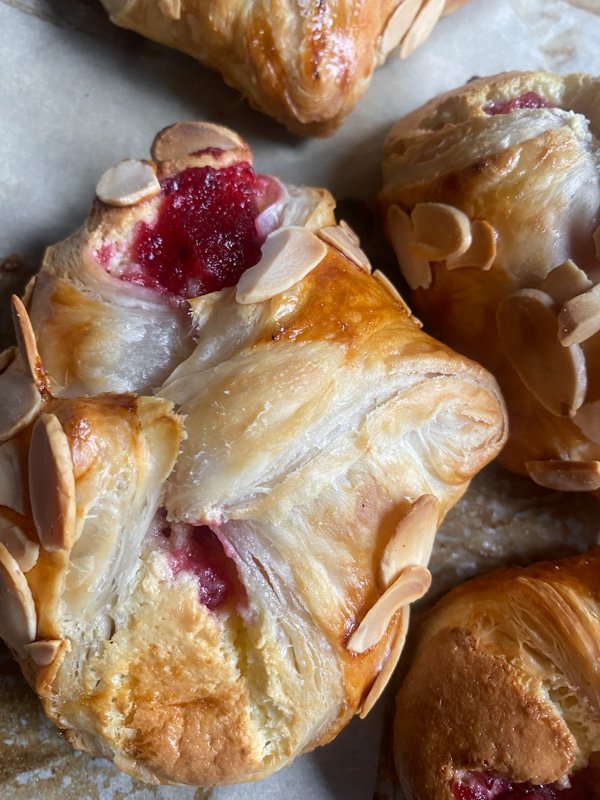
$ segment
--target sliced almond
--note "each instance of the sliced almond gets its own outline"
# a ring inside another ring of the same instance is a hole
[[[263,245],[260,262],[242,274],[237,286],[236,299],[238,303],[245,304],[262,302],[290,288],[304,278],[320,263],[327,253],[327,247],[321,240],[304,228],[298,227],[285,227],[277,230],[270,234]]]
[[[47,380],[42,365],[37,346],[35,334],[28,314],[21,300],[14,294],[11,301],[13,321],[18,347],[27,371],[41,393],[47,388]]]
[[[358,236],[352,228],[346,221],[342,219],[339,224],[339,227],[343,229],[347,233],[354,245],[360,246],[360,240]]]
[[[41,410],[42,400],[38,387],[28,374],[12,371],[8,371],[0,375],[0,441],[6,441],[28,426],[36,417]]]
[[[16,515],[11,514],[11,519],[0,515],[0,541],[7,549],[13,558],[15,559],[23,573],[26,573],[34,567],[38,560],[39,556],[39,545],[29,539],[26,533],[17,522]]]
[[[346,231],[340,226],[331,226],[319,230],[317,234],[319,238],[338,251],[363,271],[369,273],[371,272],[371,265],[366,255],[353,241]]]
[[[597,285],[585,292],[565,302],[558,317],[558,338],[562,345],[566,347],[583,342],[600,331],[600,284]]]
[[[11,438],[0,445],[0,503],[2,515],[10,518],[10,511],[22,516],[30,513],[27,483],[27,464],[28,442],[24,441],[25,437]]]
[[[600,260],[600,225],[595,230],[592,236],[595,247],[595,254],[596,260]]]
[[[375,270],[373,273],[373,278],[375,278],[398,303],[400,303],[408,316],[412,317],[411,311],[408,305],[403,298],[398,290],[394,285],[387,277],[386,275],[379,270]],[[413,318],[421,328],[422,324],[415,318]]]
[[[456,258],[449,258],[446,262],[446,268],[449,270],[460,268],[478,268],[484,271],[489,270],[493,264],[496,256],[496,234],[494,229],[486,220],[475,220],[471,222],[470,230],[471,232],[471,245],[464,253]]]
[[[550,296],[557,304],[561,305],[566,301],[590,289],[593,285],[592,281],[588,279],[584,271],[577,267],[575,263],[569,259],[551,270],[537,288]]]
[[[154,160],[159,161],[172,161],[213,148],[226,151],[246,147],[245,142],[237,134],[225,127],[205,122],[180,122],[164,129],[157,134],[151,148],[151,153]]]
[[[160,193],[161,189],[156,173],[156,167],[152,162],[133,159],[125,159],[109,169],[101,176],[96,188],[96,195],[101,201],[110,206],[123,207],[133,206],[150,199]]]
[[[411,214],[411,220],[414,231],[414,240],[409,246],[414,253],[429,260],[440,261],[448,259],[455,259],[467,251],[472,244],[471,223],[468,216],[455,207],[442,203],[431,203],[417,203]]]
[[[390,239],[403,275],[411,289],[416,289],[420,287],[427,289],[431,286],[432,278],[431,265],[427,259],[414,253],[410,246],[414,241],[414,229],[410,218],[398,205],[393,205],[388,209],[387,220]]]
[[[16,651],[20,658],[25,658],[24,646],[35,640],[36,634],[37,618],[33,597],[26,579],[16,561],[10,554],[4,545],[0,542],[0,607],[3,611],[0,615],[0,637],[12,648]]]
[[[33,428],[29,454],[29,484],[31,507],[36,528],[42,547],[47,551],[70,549],[74,539],[76,516],[75,479],[71,451],[67,437],[57,417],[53,414],[43,414]]]
[[[439,503],[437,498],[429,493],[418,498],[404,517],[400,520],[393,535],[385,548],[379,568],[379,584],[386,590],[397,578],[404,568],[410,565],[419,565],[426,567],[428,563],[439,523]]]
[[[525,466],[530,477],[538,484],[544,487],[559,491],[572,492],[586,492],[600,489],[600,461],[575,461],[549,460],[547,461],[534,461],[526,462]]]
[[[54,660],[61,646],[61,640],[39,640],[26,645],[23,648],[26,655],[31,658],[39,666],[49,666]]]
[[[497,310],[497,325],[502,344],[511,364],[527,388],[546,409],[556,416],[572,416],[583,403],[587,388],[587,375],[584,355],[579,345],[562,346],[557,337],[557,318],[552,297],[536,289],[523,289],[503,299]]]
[[[17,354],[17,349],[15,346],[11,346],[1,353],[0,354],[0,373],[1,375],[14,360]]]
[[[28,311],[30,308],[34,290],[37,283],[37,275],[35,275],[27,282],[22,298],[22,302],[24,306]]]
[[[427,591],[431,583],[431,575],[427,569],[418,565],[406,567],[391,586],[384,593],[367,613],[348,641],[346,646],[348,650],[357,653],[364,653],[380,641],[393,617],[401,608],[421,598]]]
[[[174,20],[179,20],[181,17],[181,0],[158,0],[158,4],[161,11],[164,15]]]
[[[400,55],[402,59],[406,58],[419,46],[428,38],[440,17],[443,11],[446,0],[426,0],[408,33],[404,39],[401,46]]]
[[[572,420],[579,428],[586,437],[596,444],[600,444],[600,400],[595,402],[585,403],[579,408]]]
[[[387,685],[396,667],[403,649],[406,639],[410,614],[410,609],[408,605],[402,608],[400,624],[393,641],[388,655],[369,692],[363,702],[359,711],[359,717],[363,720],[372,709]]]
[[[400,3],[392,13],[387,21],[379,43],[378,50],[381,56],[385,57],[400,43],[412,24],[424,0],[400,0]]]

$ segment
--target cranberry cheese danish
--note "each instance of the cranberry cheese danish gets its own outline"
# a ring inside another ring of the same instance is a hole
[[[356,711],[366,714],[385,684],[403,645],[410,602],[423,594],[431,583],[427,564],[437,526],[478,469],[496,455],[504,440],[503,406],[494,380],[483,369],[425,335],[389,282],[371,268],[350,228],[335,225],[327,193],[284,186],[275,179],[254,174],[245,145],[227,130],[201,124],[169,128],[154,141],[152,162],[123,162],[102,177],[91,218],[76,235],[50,250],[30,298],[31,321],[21,301],[13,300],[19,352],[0,377],[4,403],[0,408],[0,590],[7,610],[0,628],[52,719],[75,747],[113,759],[119,767],[146,781],[212,785],[259,779],[334,736]]]
[[[436,99],[396,124],[385,141],[384,186],[380,199],[388,231],[417,310],[443,340],[487,366],[498,379],[507,402],[511,426],[509,440],[501,456],[505,465],[546,487],[568,491],[598,491],[600,487],[600,387],[598,366],[600,358],[600,229],[599,116],[600,80],[583,75],[555,76],[545,73],[510,73],[476,81]]]
[[[302,2],[295,0],[102,0],[111,20],[118,25],[180,50],[221,73],[227,83],[243,92],[253,106],[274,117],[296,133],[323,136],[331,135],[350,112],[367,88],[374,70],[396,46],[401,45],[400,55],[405,58],[428,37],[440,17],[463,5],[468,0],[337,0]]]
[[[600,750],[600,651],[598,621],[600,609],[600,547],[585,555],[492,573],[453,590],[427,614],[422,624],[416,655],[398,695],[394,745],[396,766],[407,800],[593,800],[600,797],[600,772],[597,757]]]

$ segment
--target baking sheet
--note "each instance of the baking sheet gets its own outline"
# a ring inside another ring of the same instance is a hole
[[[429,40],[404,63],[393,56],[375,76],[370,89],[344,127],[329,140],[300,140],[246,105],[239,95],[190,59],[111,25],[96,0],[0,0],[0,288],[13,291],[25,272],[37,269],[45,246],[66,236],[86,218],[98,178],[105,169],[123,157],[145,157],[155,132],[178,119],[209,119],[234,127],[249,141],[255,152],[257,169],[280,175],[285,181],[326,186],[337,198],[344,214],[360,231],[372,261],[394,277],[398,274],[373,211],[373,198],[380,185],[380,151],[385,133],[396,119],[438,93],[457,86],[472,77],[510,69],[599,72],[600,0],[475,0],[437,26]],[[437,591],[500,563],[528,562],[560,542],[563,552],[587,548],[598,540],[595,501],[541,493],[494,466],[475,481],[471,491],[444,524],[433,559]],[[0,648],[0,800],[51,798],[105,800],[161,798],[165,800],[202,800],[203,791],[186,788],[141,786],[103,760],[75,754],[43,716],[5,650]],[[332,744],[304,756],[291,766],[261,783],[214,790],[214,799],[235,800],[288,796],[299,800],[370,799],[374,793],[384,702],[364,721],[355,720]],[[377,792],[396,792],[382,769]],[[0,338],[8,331],[9,316],[5,302],[0,317]],[[541,544],[532,533],[542,520],[549,534]]]

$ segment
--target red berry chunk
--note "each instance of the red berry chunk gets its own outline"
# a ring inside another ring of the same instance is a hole
[[[244,162],[218,170],[211,167],[190,168],[162,182],[162,201],[157,219],[153,226],[140,222],[136,227],[132,255],[139,268],[121,276],[126,280],[187,298],[199,296],[236,284],[244,271],[258,262],[264,239],[257,233],[255,221],[259,213],[256,193],[261,191],[257,176],[249,164]]]
[[[220,541],[210,528],[203,526],[194,529],[183,545],[170,553],[170,566],[174,577],[183,572],[191,573],[198,578],[198,598],[200,603],[213,610],[219,606],[226,600],[234,595],[236,584],[236,573],[234,564],[226,555]]]
[[[515,109],[519,109],[528,108],[532,109],[545,108],[554,108],[555,106],[544,98],[534,92],[527,92],[519,97],[509,101],[503,101],[499,100],[491,102],[484,110],[488,115],[508,114]]]

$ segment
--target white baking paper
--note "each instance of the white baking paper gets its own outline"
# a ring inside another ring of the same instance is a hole
[[[252,109],[216,76],[186,57],[112,26],[95,0],[0,0],[0,261],[13,252],[23,255],[32,271],[38,267],[44,248],[73,231],[87,216],[97,180],[105,169],[124,157],[146,157],[155,132],[178,119],[210,119],[237,129],[254,148],[257,170],[278,174],[286,181],[328,187],[366,237],[365,246],[374,263],[394,274],[396,266],[373,214],[373,199],[380,186],[380,156],[384,136],[395,120],[437,94],[472,78],[512,69],[600,72],[597,44],[600,32],[599,0],[474,0],[438,25],[428,41],[403,63],[394,54],[375,76],[369,90],[343,128],[328,140],[301,140]],[[0,650],[0,800],[84,800],[148,800],[201,800],[202,791],[171,787],[147,788],[137,784],[104,761],[73,753],[45,719],[4,650]],[[268,800],[282,797],[297,800],[371,800],[374,791],[382,716],[381,706],[365,722],[355,720],[333,743],[299,759],[293,766],[260,783],[214,790],[213,797],[219,800]],[[482,568],[479,550],[469,561],[469,540],[460,521],[468,514],[458,507],[442,533],[433,563],[444,587]],[[490,544],[488,565],[532,558],[518,535],[519,516]],[[586,504],[580,519],[575,512],[570,546],[581,547],[591,544],[595,535]],[[477,503],[477,490],[462,503]]]

